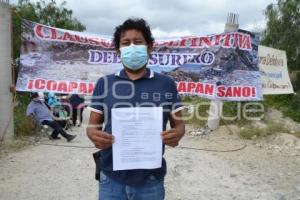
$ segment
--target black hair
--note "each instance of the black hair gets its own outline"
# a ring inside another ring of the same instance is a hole
[[[119,49],[120,47],[120,42],[121,34],[128,30],[132,30],[132,29],[140,31],[143,35],[145,39],[148,46],[151,45],[153,45],[154,41],[154,39],[151,32],[150,27],[146,21],[144,19],[140,18],[130,18],[125,21],[124,21],[122,25],[117,26],[115,29],[113,41],[114,43],[115,49]]]
[[[37,92],[34,92],[30,94],[30,98],[31,100],[40,96],[39,95]]]

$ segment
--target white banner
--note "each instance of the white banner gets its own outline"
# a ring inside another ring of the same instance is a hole
[[[238,30],[239,31],[201,36],[191,36],[187,37],[179,36],[175,38],[156,38],[153,49],[147,67],[158,73],[170,76],[176,81],[178,92],[185,95],[195,95],[210,99],[233,101],[257,101],[262,100],[262,94],[260,73],[258,65],[258,52],[259,36],[248,31]],[[22,20],[22,37],[20,61],[20,69],[18,74],[17,91],[36,91],[69,94],[91,94],[98,79],[102,76],[114,73],[123,68],[118,54],[114,48],[112,37],[72,31],[51,27],[30,21]]]
[[[262,81],[262,91],[264,95],[273,94],[285,94],[294,93],[292,85],[289,76],[287,65],[287,61],[286,52],[284,51],[259,45],[258,51],[259,61],[259,66],[260,70],[262,73],[261,77]]]

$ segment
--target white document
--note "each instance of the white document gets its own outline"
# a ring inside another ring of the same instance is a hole
[[[113,170],[147,169],[160,168],[162,163],[162,141],[160,133],[162,132],[163,120],[163,114],[162,107],[133,107],[129,108],[116,108],[112,109],[112,133],[114,137],[113,152]]]

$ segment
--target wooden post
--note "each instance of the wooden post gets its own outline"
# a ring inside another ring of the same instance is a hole
[[[218,128],[222,114],[223,106],[223,102],[219,100],[213,100],[210,105],[208,118],[207,125],[210,130],[214,130]],[[229,13],[227,19],[227,23],[226,21],[224,32],[228,32],[235,31],[239,28],[238,20],[239,16],[238,14]]]

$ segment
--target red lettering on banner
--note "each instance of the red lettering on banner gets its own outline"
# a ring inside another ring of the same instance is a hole
[[[246,87],[230,86],[232,87],[219,86],[217,89],[217,96],[220,97],[240,97],[244,98],[247,97],[255,97],[256,93],[256,88],[252,87]]]
[[[70,41],[74,41],[72,42],[76,41],[70,33],[66,32],[65,32],[62,39],[65,40]]]
[[[78,35],[76,35],[74,36],[76,41],[80,43],[88,43],[87,38],[86,37],[82,37]]]
[[[50,27],[46,27],[42,25],[37,24],[35,27],[35,34],[42,39],[50,39],[55,40],[57,38],[57,34],[56,29]],[[45,35],[44,29],[46,28],[49,30],[47,30],[49,33],[49,35]]]
[[[244,87],[242,91],[243,93],[244,98],[245,97],[249,97],[252,96],[251,93],[251,88],[249,87]]]
[[[217,90],[217,96],[220,97],[224,97],[225,95],[225,89],[227,89],[223,86],[219,86]]]
[[[57,89],[57,82],[53,80],[50,80],[49,82],[48,80],[46,86],[47,90],[54,91]]]
[[[35,28],[35,33],[38,37],[43,38],[44,38],[43,31],[42,32],[43,26],[41,25],[36,25]]]
[[[212,46],[212,41],[211,43],[212,38],[205,37],[201,37],[203,38],[200,38],[200,46],[207,48],[211,48]]]
[[[93,83],[89,83],[88,88],[88,94],[92,94],[94,90],[95,85]]]
[[[233,89],[233,93],[237,95],[235,96],[241,96],[241,87],[234,87]]]
[[[187,38],[182,38],[181,42],[180,43],[181,48],[182,47],[186,47],[187,45],[186,44]],[[168,44],[168,42],[164,43],[167,44]],[[169,46],[171,45],[166,45]],[[171,42],[171,44],[172,44],[172,43]]]
[[[177,46],[179,44],[180,47],[195,47],[199,46],[199,38],[195,37],[185,37],[181,39],[180,43],[177,41],[176,43],[172,41],[166,42],[166,46]]]
[[[225,95],[225,97],[232,97],[233,95],[233,93],[230,86],[229,88],[227,88]]]
[[[252,96],[255,97],[256,97],[256,88],[254,86],[252,89]]]
[[[115,45],[111,42],[106,40],[101,40],[100,43],[102,47],[107,48],[113,48],[114,46]]]
[[[186,92],[186,86],[185,82],[178,82],[177,87],[178,92]]]
[[[229,48],[231,45],[231,34],[225,34],[224,37],[223,47]]]
[[[168,42],[167,43],[166,47],[167,46],[178,46],[179,44],[179,40],[177,40]]]
[[[33,80],[29,80],[28,84],[27,85],[27,89],[31,90],[33,87]]]
[[[196,83],[194,82],[188,82],[187,85],[187,92],[194,92],[195,86],[196,88]]]
[[[70,82],[68,91],[72,93],[73,91],[74,93],[74,88],[76,90],[78,86],[78,83],[76,82]]]
[[[41,90],[45,89],[45,80],[41,79],[37,79],[36,81],[35,79],[35,84],[34,85],[36,89]]]
[[[250,35],[247,35],[243,37],[243,35],[238,35],[239,39],[238,38],[239,43],[238,46],[242,49],[252,49],[251,42],[251,40]]]
[[[229,33],[225,33],[206,36],[201,36],[183,37],[178,39],[170,40],[164,40],[158,41],[154,43],[154,47],[158,47],[162,46],[171,47],[184,48],[188,47],[193,48],[208,48],[215,47],[234,48],[238,47],[243,50],[252,50],[251,35],[246,33],[238,32],[233,32]],[[89,37],[85,35],[78,34],[74,34],[74,32],[67,32],[67,30],[58,29],[51,27],[46,26],[39,24],[35,24],[35,34],[40,38],[46,40],[53,40],[58,41],[73,42],[101,46],[104,48],[113,48],[114,46],[113,42],[109,39],[102,37],[95,37],[93,36]]]
[[[58,92],[67,93],[68,91],[67,83],[63,81],[60,81],[58,84],[57,92],[58,90]]]
[[[86,83],[81,83],[79,84],[78,93],[87,93],[87,87]]]
[[[234,48],[239,47],[240,49],[247,50],[252,50],[251,39],[251,38],[250,34],[243,33],[239,32],[234,32],[230,33],[226,33],[215,35],[206,36],[198,37],[182,37],[182,38],[178,40],[158,41],[154,43],[154,47],[160,47],[164,46],[171,47],[179,47],[184,48],[188,47],[195,48],[205,48],[218,47],[220,46],[226,48]]]
[[[52,28],[50,28],[51,32],[51,37],[49,37],[53,40],[55,40],[57,37],[56,30]]]
[[[214,85],[210,84],[206,84],[205,87],[205,94],[212,95],[213,95],[214,91]]]
[[[222,36],[220,35],[216,35],[215,38],[215,46],[220,46]]]
[[[91,83],[77,82],[62,81],[48,80],[40,79],[36,79],[34,80],[29,80],[27,85],[27,89],[31,91],[43,90],[46,91],[50,92],[59,93],[86,94],[92,94],[95,86],[95,84],[90,82]]]
[[[89,38],[88,40],[91,45],[98,45],[96,46],[100,45],[100,43],[97,38]]]
[[[35,35],[41,39],[48,40],[50,40],[72,42],[76,42],[78,43],[95,45],[99,46],[100,45],[105,48],[113,48],[114,46],[113,42],[110,42],[112,41],[106,39],[102,39],[102,43],[100,38],[94,37],[88,38],[90,37],[82,36],[77,34],[73,34],[69,32],[61,30],[57,31],[57,29],[52,27],[45,26],[40,24],[36,24],[34,29]]]
[[[197,84],[195,91],[197,93],[204,93],[203,84]]]
[[[210,84],[207,84],[199,82],[184,82],[182,81],[177,83],[177,88],[178,92],[185,93],[195,93],[200,94],[213,95],[214,91],[214,85]]]

